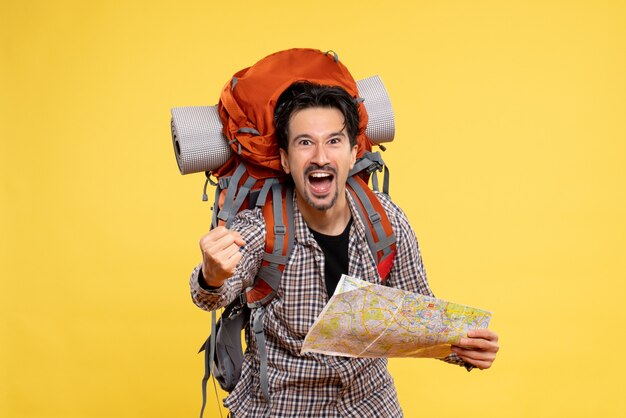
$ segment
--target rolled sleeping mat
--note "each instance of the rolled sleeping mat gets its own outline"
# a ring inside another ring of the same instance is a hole
[[[395,122],[393,110],[390,99],[382,81],[378,75],[376,75],[356,82],[359,94],[362,99],[368,115],[368,122],[365,133],[373,144],[379,144],[393,141],[395,133]]]
[[[212,171],[224,164],[230,157],[232,152],[227,139],[222,132],[223,126],[218,114],[217,105],[212,106],[196,106],[171,108],[171,129],[172,139],[177,163],[181,174],[187,174],[199,172]],[[368,114],[368,124],[366,130],[366,134],[373,144],[378,144],[392,141],[395,133],[395,126],[393,110],[389,97],[380,77],[374,76],[356,82],[359,94]]]
[[[223,126],[218,114],[217,105],[212,106],[198,106],[171,108],[171,131],[176,159],[181,174],[187,174],[214,170],[224,164],[230,158],[231,150],[227,139],[222,132]]]

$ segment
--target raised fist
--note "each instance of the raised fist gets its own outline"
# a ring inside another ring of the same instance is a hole
[[[220,287],[226,279],[233,275],[236,267],[242,256],[239,250],[245,243],[238,232],[229,230],[222,226],[218,226],[210,231],[200,239],[199,243],[203,258],[202,271],[206,284],[212,287]]]

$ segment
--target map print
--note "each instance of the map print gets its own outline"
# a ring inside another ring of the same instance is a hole
[[[457,343],[471,329],[488,327],[491,316],[489,312],[431,297],[370,283],[350,276],[343,275],[332,297],[307,334],[301,352],[311,352],[350,357],[423,357],[442,358],[451,353],[451,344]]]

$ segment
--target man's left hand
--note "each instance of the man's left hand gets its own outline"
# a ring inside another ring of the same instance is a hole
[[[499,349],[498,340],[498,334],[488,329],[484,328],[469,331],[467,337],[461,339],[458,344],[452,346],[452,351],[465,361],[475,366],[480,369],[486,369],[490,367],[495,359]]]

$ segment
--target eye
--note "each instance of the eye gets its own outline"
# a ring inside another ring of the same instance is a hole
[[[312,143],[311,140],[307,139],[300,139],[298,143],[299,145],[306,146],[310,145]]]
[[[341,143],[341,137],[332,137],[334,138],[330,138],[329,141],[330,144],[337,144]]]

